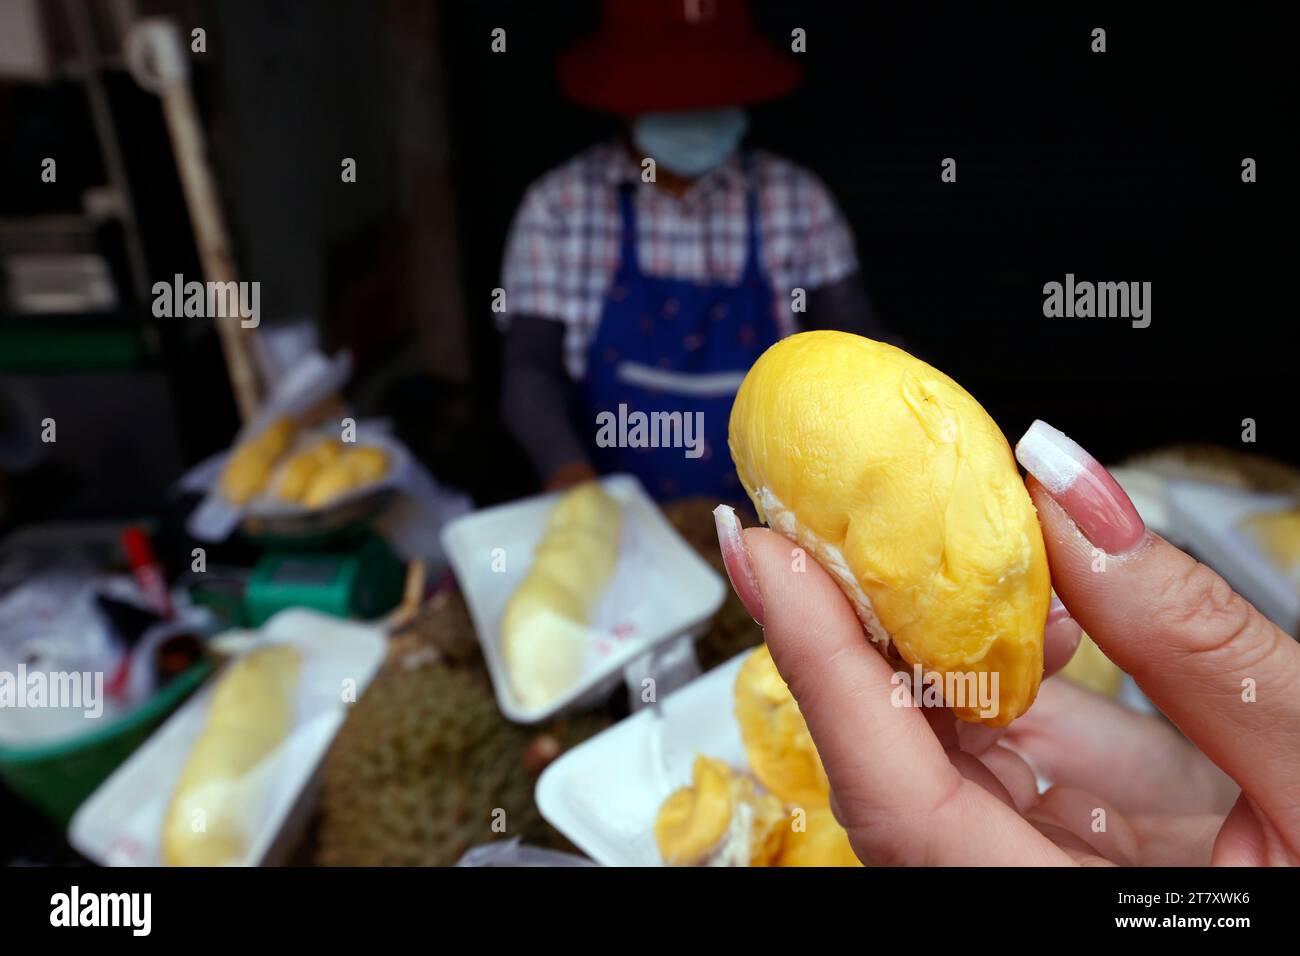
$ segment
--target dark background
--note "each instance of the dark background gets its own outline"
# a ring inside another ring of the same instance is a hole
[[[1300,431],[1291,410],[1297,80],[1290,35],[1276,5],[1170,12],[1113,5],[928,5],[758,1],[753,8],[761,28],[786,48],[792,28],[807,30],[806,84],[790,98],[753,107],[750,142],[804,163],[824,180],[851,222],[865,279],[880,314],[923,357],[953,376],[984,403],[1013,441],[1036,416],[1063,428],[1105,461],[1171,442],[1196,440],[1241,448],[1242,419],[1258,422],[1256,450],[1300,463]],[[363,413],[393,415],[403,438],[440,478],[489,503],[533,491],[537,480],[498,422],[499,342],[489,309],[509,222],[528,183],[616,127],[613,120],[566,102],[554,78],[555,55],[599,24],[594,0],[144,0],[142,7],[209,30],[209,52],[190,62],[243,278],[262,280],[264,320],[313,315],[328,349],[350,346],[358,360],[350,397]],[[125,303],[118,321],[148,326],[150,387],[132,398],[140,376],[69,378],[47,373],[42,386],[59,413],[63,473],[26,479],[0,526],[62,514],[132,514],[151,508],[182,466],[227,445],[237,424],[214,334],[207,328],[150,320],[146,303]],[[103,180],[81,88],[63,79],[46,85],[0,83],[0,216],[75,210],[83,187]],[[152,279],[199,271],[157,101],[112,66],[105,77],[136,197]],[[1069,273],[1088,281],[1152,282],[1152,326],[1136,330],[1124,319],[1045,319],[1042,286]],[[60,156],[59,187],[28,186],[43,155]],[[358,157],[359,183],[339,184],[339,156]],[[101,244],[120,276],[124,258],[109,226]],[[1257,159],[1259,182],[1241,183],[1241,159]],[[958,183],[940,182],[942,158],[956,158]],[[1093,27],[1107,29],[1107,53],[1090,52]],[[490,32],[507,29],[507,54],[491,53]]]
[[[1014,441],[1035,416],[1053,422],[1105,460],[1170,441],[1203,440],[1241,447],[1242,418],[1258,421],[1257,450],[1300,462],[1292,397],[1294,306],[1288,282],[1296,251],[1293,228],[1296,92],[1294,57],[1276,9],[1245,6],[1178,13],[1120,5],[965,5],[768,2],[753,6],[759,23],[779,42],[796,26],[807,30],[806,84],[791,98],[754,108],[749,142],[799,161],[824,178],[853,227],[864,277],[884,320],[982,401]],[[468,301],[485,303],[498,279],[502,242],[514,208],[528,182],[612,126],[564,101],[553,78],[553,56],[598,21],[598,6],[590,3],[447,2],[445,11]],[[1138,330],[1122,319],[1045,319],[1041,286],[1069,272],[1082,281],[1152,281],[1152,325]],[[493,367],[496,339],[487,320],[471,323],[476,358],[484,371]],[[495,25],[507,28],[508,55],[493,55],[484,39]],[[957,159],[958,183],[938,179],[943,157]],[[1256,158],[1259,182],[1241,183],[1241,160]],[[1091,30],[1107,29],[1107,53],[1091,54]]]

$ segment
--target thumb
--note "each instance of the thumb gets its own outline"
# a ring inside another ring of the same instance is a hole
[[[1213,571],[1149,531],[1120,485],[1093,457],[1055,428],[1037,420],[1017,444],[1016,457],[1032,476],[1027,483],[1042,525],[1054,587],[1070,612],[1112,660],[1132,676],[1163,713],[1245,790],[1284,832],[1300,838],[1300,674],[1300,650],[1292,639],[1272,624]]]

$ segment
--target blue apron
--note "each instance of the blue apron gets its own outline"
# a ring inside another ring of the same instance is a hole
[[[737,388],[752,363],[779,337],[773,314],[773,292],[761,269],[761,243],[755,190],[747,192],[747,252],[742,278],[736,286],[690,280],[647,276],[638,265],[633,187],[627,184],[619,191],[622,226],[621,259],[587,357],[586,406],[596,445],[592,455],[600,472],[632,472],[659,501],[703,495],[719,501],[744,499],[727,444],[729,417]]]

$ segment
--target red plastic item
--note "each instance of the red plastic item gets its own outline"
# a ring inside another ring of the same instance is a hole
[[[157,560],[148,536],[142,528],[131,526],[124,530],[121,537],[123,547],[146,606],[165,619],[169,619],[175,615],[162,567]]]

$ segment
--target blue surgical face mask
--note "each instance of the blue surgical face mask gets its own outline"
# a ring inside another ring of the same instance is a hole
[[[659,165],[676,174],[692,178],[697,177],[720,165],[737,146],[747,129],[749,120],[741,107],[706,111],[683,111],[642,114],[635,119],[632,132],[635,145]]]

